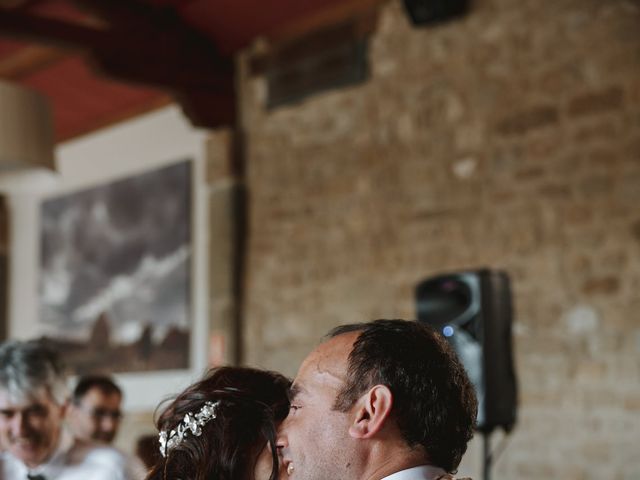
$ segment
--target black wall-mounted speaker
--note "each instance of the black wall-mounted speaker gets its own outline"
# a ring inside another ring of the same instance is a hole
[[[464,366],[475,388],[478,399],[477,430],[488,433],[499,427],[509,432],[516,423],[517,399],[517,386],[512,351],[512,322],[513,312],[509,276],[504,272],[483,269],[439,275],[420,282],[416,287],[417,315],[418,321],[426,323],[439,330],[453,346]]]
[[[416,25],[428,25],[450,20],[456,17],[463,15],[467,12],[469,5],[469,0],[404,0],[404,4],[411,21]]]

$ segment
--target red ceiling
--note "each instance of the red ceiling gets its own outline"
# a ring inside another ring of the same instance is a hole
[[[250,43],[255,37],[274,33],[281,27],[287,26],[293,22],[318,13],[323,9],[329,9],[337,5],[350,3],[343,0],[222,0],[146,0],[149,4],[162,5],[170,5],[176,9],[182,17],[192,26],[213,39],[223,53],[230,53],[234,52]]]
[[[124,83],[109,81],[93,73],[82,56],[76,55],[64,58],[49,67],[40,70],[22,80],[22,84],[48,95],[52,109],[57,138],[64,139],[94,130],[127,116],[127,112],[144,111],[162,102],[164,94],[157,90],[132,86]]]
[[[6,57],[15,53],[20,49],[24,47],[24,44],[19,42],[10,40],[0,39],[0,57]]]
[[[108,79],[91,67],[87,56],[71,50],[65,57],[53,48],[49,53],[36,52],[38,60],[32,60],[35,43],[20,43],[0,29],[0,78],[24,84],[46,94],[53,107],[57,140],[65,140],[169,102],[166,92],[140,85],[126,84]],[[228,57],[249,44],[258,36],[274,37],[313,26],[341,16],[345,17],[364,8],[370,8],[377,0],[136,0],[151,6],[171,8],[191,28],[211,39],[220,53]],[[21,8],[21,12],[34,16],[60,20],[74,24],[99,28],[107,26],[103,20],[92,16],[86,11],[78,9],[72,0],[26,0]],[[0,7],[0,16],[5,15]]]

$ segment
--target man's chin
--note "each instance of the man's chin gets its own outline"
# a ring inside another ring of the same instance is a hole
[[[26,441],[19,441],[13,443],[9,449],[9,452],[14,456],[22,461],[26,465],[30,467],[37,466],[42,462],[43,456],[42,448],[38,443]]]
[[[293,463],[290,461],[284,461],[280,463],[278,479],[281,480],[292,480],[294,472]]]

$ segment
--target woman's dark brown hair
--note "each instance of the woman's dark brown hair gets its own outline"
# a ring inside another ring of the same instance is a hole
[[[202,380],[192,385],[174,399],[161,413],[156,423],[159,430],[169,431],[177,427],[188,412],[195,414],[207,402],[218,402],[216,418],[209,420],[202,428],[202,434],[198,436],[187,434],[179,444],[168,451],[166,457],[160,459],[147,476],[147,480],[252,480],[257,458],[267,443],[271,449],[273,463],[270,480],[276,480],[278,472],[278,463],[276,447],[276,426],[288,413],[288,391],[291,381],[278,373],[244,367],[221,367],[211,369]]]

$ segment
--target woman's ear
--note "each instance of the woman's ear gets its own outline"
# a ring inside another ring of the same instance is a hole
[[[381,430],[392,409],[393,400],[393,396],[389,388],[384,385],[376,385],[359,398],[353,411],[353,420],[349,430],[349,435],[353,438],[370,438]]]

